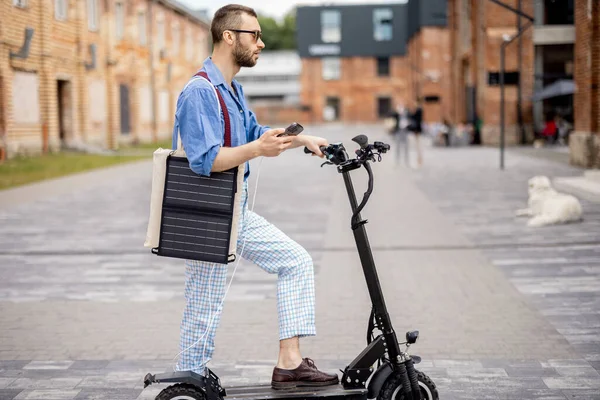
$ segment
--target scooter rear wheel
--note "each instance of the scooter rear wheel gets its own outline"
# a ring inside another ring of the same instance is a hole
[[[186,384],[177,384],[168,387],[161,391],[155,400],[205,400],[204,395],[201,390],[192,385]]]
[[[402,390],[400,375],[391,375],[384,384],[377,399],[380,400],[413,400],[411,399],[405,399],[404,393]],[[439,400],[439,395],[435,383],[424,373],[418,370],[418,381],[422,400]]]

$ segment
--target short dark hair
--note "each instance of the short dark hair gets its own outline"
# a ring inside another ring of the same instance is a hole
[[[214,45],[221,42],[223,38],[223,31],[230,29],[239,29],[241,24],[241,15],[244,13],[256,18],[257,18],[257,15],[253,8],[237,4],[231,4],[224,6],[217,10],[212,20],[211,27],[211,33]]]

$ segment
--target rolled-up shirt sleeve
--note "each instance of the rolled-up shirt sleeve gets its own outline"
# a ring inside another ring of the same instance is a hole
[[[222,145],[223,138],[220,113],[213,89],[208,87],[194,87],[183,93],[178,102],[176,115],[178,122],[181,139],[191,170],[200,175],[209,176],[216,157]]]

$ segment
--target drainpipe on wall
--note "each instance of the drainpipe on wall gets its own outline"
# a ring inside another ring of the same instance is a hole
[[[50,90],[50,85],[47,78],[45,64],[46,66],[46,39],[44,19],[46,13],[44,11],[44,2],[39,2],[40,10],[40,43],[41,51],[39,81],[41,87],[45,87],[46,91]],[[49,134],[48,129],[50,109],[49,100],[41,101],[40,102],[44,110],[42,124],[42,153],[47,155],[49,146]],[[40,92],[40,100],[42,97]],[[42,84],[43,81],[45,85]]]
[[[149,21],[148,26],[149,27],[148,31],[149,35],[148,39],[149,53],[150,81],[151,91],[151,98],[152,120],[152,141],[155,142],[157,141],[157,131],[156,100],[156,88],[154,64],[153,34],[153,17],[154,5],[156,4],[156,0],[153,0],[148,3],[148,13],[147,20]]]
[[[523,127],[522,97],[522,53],[523,49],[522,36],[519,36],[518,41],[518,64],[519,78],[517,90],[518,90],[517,97],[517,109],[518,127],[520,135],[521,144],[525,144],[526,140],[525,133]],[[517,31],[520,32],[522,28],[521,20],[522,6],[522,0],[518,0],[518,4],[517,25]]]

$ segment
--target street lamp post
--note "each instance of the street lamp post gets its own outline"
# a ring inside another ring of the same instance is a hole
[[[519,28],[517,33],[513,36],[505,35],[503,37],[503,43],[501,44],[500,55],[500,88],[501,92],[500,97],[500,156],[500,170],[504,169],[505,134],[505,122],[504,113],[505,107],[504,103],[505,91],[505,52],[506,46],[521,36],[523,32],[527,30],[534,22],[534,18],[510,6],[503,3],[499,0],[489,0],[492,2],[511,11],[519,16],[527,19],[528,23]],[[521,79],[520,74],[519,70],[519,79]]]

